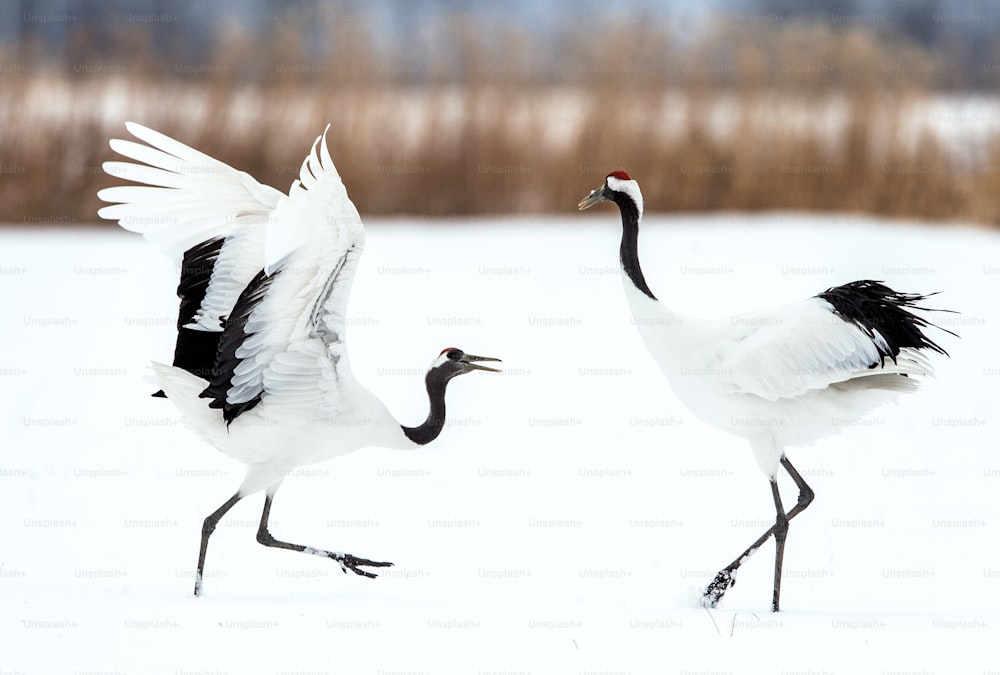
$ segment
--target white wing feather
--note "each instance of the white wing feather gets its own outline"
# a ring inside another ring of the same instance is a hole
[[[187,327],[209,331],[222,331],[223,318],[229,316],[242,291],[260,270],[264,255],[264,238],[268,222],[247,222],[246,224],[227,237],[220,250],[202,302],[193,320]]]
[[[288,195],[273,211],[266,231],[265,268],[275,276],[266,294],[248,318],[245,331],[251,334],[236,353],[242,360],[234,375],[234,387],[227,399],[234,404],[260,395],[273,409],[289,405],[328,416],[337,402],[338,382],[349,373],[344,336],[346,329],[346,307],[356,266],[364,245],[364,228],[327,151],[324,134],[314,145]]]
[[[767,311],[737,316],[732,319],[733,325],[746,327],[717,369],[720,387],[728,393],[748,393],[773,401],[784,398],[795,398],[808,392],[867,376],[894,374],[928,375],[931,371],[926,359],[914,350],[902,350],[895,361],[888,357],[882,362],[876,342],[855,325],[835,314],[831,305],[821,298],[812,298],[804,302]],[[885,344],[877,334],[875,340]]]
[[[136,137],[149,145],[118,139],[111,140],[111,146],[116,152],[141,164],[126,162],[106,162],[103,167],[108,174],[148,186],[121,186],[103,189],[97,194],[102,200],[117,203],[98,210],[101,217],[119,221],[123,228],[140,233],[179,263],[184,251],[212,237],[227,236],[254,223],[264,222],[283,196],[279,190],[261,184],[247,174],[158,132],[129,121],[125,127]]]

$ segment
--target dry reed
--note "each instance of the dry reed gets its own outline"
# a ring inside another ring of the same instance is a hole
[[[934,59],[911,45],[885,41],[859,28],[836,32],[822,26],[724,25],[681,47],[660,27],[638,23],[611,26],[600,35],[568,34],[549,50],[516,30],[485,37],[459,19],[440,29],[444,37],[417,62],[410,55],[378,53],[362,21],[331,23],[328,51],[307,59],[294,22],[277,24],[262,48],[235,27],[222,35],[217,53],[207,63],[158,63],[134,35],[125,40],[127,57],[96,62],[80,38],[77,61],[91,65],[69,73],[33,64],[23,53],[0,55],[6,94],[0,105],[0,222],[50,224],[95,221],[97,189],[115,182],[100,171],[100,163],[113,157],[106,139],[124,134],[123,122],[132,119],[158,129],[283,189],[293,180],[310,141],[330,122],[330,150],[362,214],[456,215],[571,211],[579,197],[612,169],[625,168],[642,182],[649,211],[789,209],[862,212],[914,218],[1000,222],[992,196],[1000,185],[1000,138],[986,139],[979,160],[945,144],[931,129],[913,130],[912,111],[927,103]]]

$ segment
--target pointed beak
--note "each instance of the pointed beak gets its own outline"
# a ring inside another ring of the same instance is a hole
[[[583,199],[579,202],[578,207],[579,210],[584,210],[598,203],[607,199],[604,189],[604,185],[598,188],[593,190]]]
[[[469,369],[483,370],[490,372],[501,372],[499,369],[481,365],[477,362],[501,362],[501,359],[491,357],[477,356],[468,354],[464,354],[459,360]]]

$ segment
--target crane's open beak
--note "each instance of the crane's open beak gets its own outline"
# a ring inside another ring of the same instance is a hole
[[[605,193],[605,186],[602,185],[601,187],[591,191],[588,196],[581,200],[578,205],[578,210],[584,210],[594,205],[595,204],[608,199]]]
[[[499,369],[481,365],[477,362],[487,361],[485,362],[501,362],[501,359],[490,357],[477,356],[468,354],[463,354],[459,360],[462,363],[469,369],[474,369],[492,372],[501,372]]]

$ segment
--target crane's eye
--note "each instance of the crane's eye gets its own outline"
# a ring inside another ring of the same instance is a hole
[[[452,349],[447,352],[447,357],[452,360],[457,360],[462,356],[463,352],[457,349]]]

